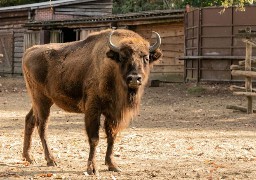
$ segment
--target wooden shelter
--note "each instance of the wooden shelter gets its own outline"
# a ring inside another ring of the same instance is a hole
[[[138,13],[134,13],[115,15],[112,14],[112,0],[58,0],[56,1],[39,3],[10,7],[0,8],[0,53],[4,54],[3,63],[0,64],[0,75],[13,74],[22,75],[21,65],[21,61],[23,53],[26,49],[36,44],[57,43],[69,42],[86,38],[90,32],[113,27],[120,28],[127,28],[137,32],[154,43],[154,37],[152,37],[152,31],[156,31],[161,35],[162,39],[163,61],[152,70],[151,79],[171,82],[176,81],[183,82],[183,62],[178,59],[183,55],[184,43],[184,28],[183,24],[184,18],[184,10],[173,10],[153,11]]]
[[[137,13],[133,13],[118,15],[112,15],[101,17],[89,17],[81,19],[67,20],[43,21],[45,22],[34,21],[30,22],[25,25],[28,30],[33,34],[38,34],[35,36],[29,36],[37,40],[36,37],[40,37],[40,43],[57,42],[65,42],[75,40],[80,40],[86,38],[91,32],[113,27],[120,28],[126,28],[135,31],[147,39],[152,41],[154,44],[154,38],[152,35],[152,31],[157,31],[162,38],[162,43],[161,47],[164,55],[161,63],[154,67],[151,74],[151,80],[157,80],[171,82],[183,82],[183,61],[179,61],[179,57],[183,56],[184,42],[184,28],[183,24],[184,12],[183,10],[165,10],[163,11],[153,11]],[[32,46],[31,42],[39,43],[32,39],[26,41],[25,47],[29,47]],[[49,36],[49,32],[53,32],[51,36]]]

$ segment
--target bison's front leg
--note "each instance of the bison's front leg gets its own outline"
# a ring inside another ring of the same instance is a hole
[[[90,148],[89,156],[87,164],[87,173],[90,175],[97,175],[99,174],[98,169],[96,163],[96,148],[98,144],[99,140],[99,136],[100,118],[100,113],[95,109],[91,108],[90,110],[89,108],[85,115],[85,122],[86,130],[88,137]]]
[[[120,172],[121,170],[117,165],[114,160],[113,154],[114,144],[117,135],[116,126],[117,125],[114,125],[112,120],[110,118],[106,118],[105,125],[105,131],[107,135],[107,148],[105,160],[105,163],[108,167],[109,171],[111,171]]]

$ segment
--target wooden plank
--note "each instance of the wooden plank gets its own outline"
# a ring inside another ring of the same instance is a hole
[[[232,70],[231,72],[232,76],[238,76],[251,77],[256,78],[256,72],[248,71],[236,70]]]
[[[252,47],[253,45],[251,41],[247,41],[246,44],[246,49],[245,66],[245,71],[251,71],[251,61],[252,51]],[[251,93],[252,91],[252,77],[248,76],[246,76],[245,81],[245,87],[246,91]],[[247,96],[247,112],[248,114],[252,114],[253,113],[252,98],[251,96]]]
[[[184,36],[175,36],[171,37],[161,37],[163,45],[164,44],[172,44],[183,45],[184,47]]]
[[[23,54],[24,53],[14,53],[14,58],[22,58]]]
[[[23,47],[23,42],[14,42],[14,46]]]
[[[247,112],[247,108],[239,106],[233,105],[227,105],[226,108],[229,109],[238,110],[242,112]],[[253,110],[253,113],[256,113],[256,110]]]
[[[107,9],[108,8],[102,9],[98,9],[100,8],[94,9],[90,8],[86,9],[82,8],[55,8],[55,12],[89,12],[87,11],[92,12],[108,12],[112,9],[111,8]]]
[[[15,64],[20,63],[21,65],[22,59],[23,58],[17,57],[19,58],[15,57],[14,58],[14,62]]]
[[[173,72],[177,73],[177,72],[181,73],[179,72],[184,72],[184,67],[180,65],[156,65],[152,68],[154,69],[151,69],[151,72],[163,72],[161,73]]]
[[[180,53],[184,52],[184,46],[182,45],[174,45],[162,44],[160,48],[162,50],[168,50],[174,52],[180,52]]]
[[[168,28],[170,29],[166,29],[165,31],[161,30],[163,31],[157,31],[161,36],[162,38],[169,37],[180,37],[178,36],[182,37],[184,36],[184,32],[182,28],[172,29],[174,28]]]
[[[182,52],[175,52],[168,50],[162,50],[163,54],[164,57],[175,58],[179,58],[183,57],[184,53]],[[161,47],[160,48],[161,50]]]
[[[22,42],[23,44],[24,40],[24,37],[23,36],[21,37],[14,37],[14,40],[17,42]]]
[[[244,59],[244,56],[183,56],[185,57],[181,57],[180,59],[185,60],[194,60],[201,59],[208,60],[206,59],[213,60],[211,59],[218,60],[225,60],[223,59],[228,60],[237,60]]]
[[[20,67],[14,67],[14,74],[22,74],[23,72],[22,73],[22,68]]]
[[[14,50],[15,53],[23,53],[23,48],[21,47],[15,47]]]
[[[245,68],[245,66],[235,65],[231,65],[230,68],[232,70],[244,70]],[[251,71],[256,71],[256,68],[255,67],[251,67]]]
[[[251,96],[256,96],[256,93],[254,92],[233,92],[233,95],[244,96],[253,97]]]
[[[245,60],[237,62],[239,63],[239,65],[243,66],[241,65],[245,65]],[[251,59],[251,64],[256,65],[256,60],[255,59]]]
[[[231,85],[230,88],[231,91],[241,90],[245,90],[246,92],[246,88],[244,87],[233,85]],[[252,88],[252,92],[256,92],[256,89]]]
[[[77,5],[73,5],[65,7],[63,6],[59,8],[58,7],[54,8],[57,10],[68,9],[72,10],[75,9],[79,9],[77,8],[82,9],[111,9],[113,8],[112,3],[90,3],[83,5],[81,4]]]
[[[67,15],[72,15],[85,16],[89,16],[104,15],[108,15],[111,13],[106,13],[102,12],[104,13],[100,12],[55,12],[55,14],[59,14],[64,15],[62,14]]]
[[[14,38],[19,37],[23,37],[24,35],[24,31],[20,32],[16,32],[18,31],[14,32]]]
[[[175,73],[171,72],[169,73],[151,73],[149,79],[150,80],[159,80],[165,82],[183,82],[184,78],[183,75],[184,75],[183,71],[182,73]]]
[[[183,66],[184,65],[184,61],[181,61],[177,58],[169,58],[163,57],[163,59],[164,60],[160,61],[159,65],[178,65]]]
[[[251,40],[243,39],[242,41],[247,44],[251,46],[256,46],[256,43]]]

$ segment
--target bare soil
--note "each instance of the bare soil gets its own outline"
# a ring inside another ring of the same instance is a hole
[[[100,143],[97,150],[97,156],[100,174],[98,177],[85,174],[89,148],[83,122],[83,115],[67,113],[56,107],[52,108],[48,134],[50,144],[58,163],[58,167],[47,167],[44,159],[43,150],[37,132],[34,132],[31,152],[37,163],[32,165],[21,160],[24,125],[24,118],[30,109],[30,100],[27,94],[23,79],[19,78],[0,78],[0,179],[114,179],[242,179],[256,179],[256,123],[255,114],[250,115],[236,111],[226,109],[226,105],[239,105],[246,106],[246,98],[233,96],[229,89],[229,84],[200,84],[199,88],[192,84],[163,84],[159,87],[146,87],[139,116],[135,118],[129,127],[121,133],[115,148],[115,158],[123,171],[119,173],[107,171],[107,167],[103,164],[106,148],[106,141],[104,131],[100,131]]]

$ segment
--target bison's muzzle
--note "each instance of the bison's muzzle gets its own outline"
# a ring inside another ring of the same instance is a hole
[[[127,83],[129,88],[134,89],[138,89],[139,87],[142,83],[142,79],[141,75],[137,74],[131,74],[127,76]]]

